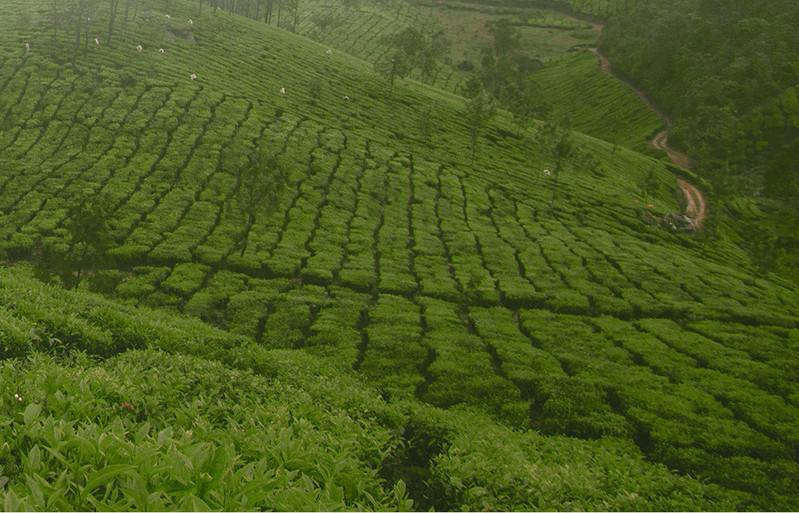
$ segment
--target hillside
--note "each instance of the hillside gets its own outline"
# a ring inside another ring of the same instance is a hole
[[[36,478],[46,438],[24,437],[4,457],[0,497],[13,506],[12,493],[40,508],[144,507],[200,507],[199,498],[214,509],[254,508],[390,509],[408,507],[403,488],[420,509],[796,509],[798,390],[799,296],[789,285],[757,276],[746,254],[731,241],[675,234],[661,220],[681,207],[673,167],[624,146],[574,131],[569,134],[571,150],[559,158],[544,122],[523,129],[501,110],[473,138],[465,98],[411,80],[398,82],[393,91],[368,61],[255,20],[183,1],[135,3],[125,20],[120,8],[111,31],[108,4],[101,2],[75,40],[75,19],[52,13],[52,3],[17,0],[0,3],[0,249],[9,267],[2,269],[0,327],[7,359],[2,380],[25,379],[42,399],[31,408],[2,397],[7,434],[30,424],[97,418],[79,435],[98,442],[101,433],[138,433],[127,450],[90,460],[100,477],[72,472],[70,491],[41,491],[62,460],[47,450],[48,473]],[[135,456],[138,447],[154,457],[198,458],[213,445],[227,491],[245,489],[244,495],[228,495],[200,483],[202,472],[147,473]],[[271,445],[281,425],[302,441],[295,456]],[[82,379],[99,401],[58,407]],[[253,478],[253,469],[274,469],[275,495],[246,495],[265,484]],[[312,470],[309,454],[329,457]],[[220,393],[227,398],[218,409],[209,401]],[[588,52],[569,57],[584,67]],[[70,348],[92,356],[66,356]]]
[[[408,509],[410,494],[417,508],[522,510],[575,508],[600,509],[611,504],[633,509],[730,508],[733,499],[718,488],[672,475],[665,467],[647,462],[634,446],[621,440],[603,443],[511,430],[472,412],[443,411],[408,401],[387,403],[379,394],[352,377],[298,351],[271,350],[190,319],[152,310],[124,307],[91,294],[68,292],[40,284],[25,266],[5,269],[0,280],[0,294],[6,307],[0,313],[4,342],[14,355],[43,350],[28,359],[7,359],[0,373],[4,394],[0,403],[0,432],[7,443],[0,454],[3,465],[1,498],[7,509],[193,509],[389,509]],[[67,352],[78,349],[102,359]]]
[[[798,284],[799,240],[799,176],[795,164],[799,156],[799,132],[796,95],[799,43],[794,27],[799,19],[797,2],[777,0],[765,3],[745,3],[730,9],[726,2],[688,0],[677,4],[643,0],[614,19],[603,33],[600,45],[614,63],[614,70],[642,88],[673,120],[670,140],[692,156],[698,172],[713,184],[720,209],[719,224],[728,224],[763,272],[774,272]]]

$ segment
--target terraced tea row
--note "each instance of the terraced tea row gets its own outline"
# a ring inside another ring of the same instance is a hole
[[[565,0],[561,2],[554,2],[547,0],[523,0],[525,1],[515,3],[515,5],[524,5],[533,8],[555,8],[564,12],[582,15],[595,18],[605,18],[618,12],[628,12],[631,5],[634,5],[634,1],[628,0]],[[508,3],[502,0],[488,0],[482,3],[491,6],[496,6],[502,9]],[[461,0],[455,0],[453,3],[457,4]],[[471,3],[467,1],[462,3]]]
[[[8,442],[6,456],[20,462],[7,475],[0,499],[11,507],[62,508],[108,505],[125,508],[178,506],[228,508],[258,504],[268,508],[319,507],[408,508],[413,497],[415,507],[524,509],[543,504],[556,510],[566,504],[599,507],[605,500],[642,509],[722,505],[731,510],[741,497],[690,478],[675,476],[663,467],[648,462],[627,443],[608,448],[596,442],[513,431],[470,412],[445,412],[412,402],[388,402],[353,377],[295,351],[269,351],[191,319],[162,312],[126,307],[90,294],[62,291],[39,283],[23,265],[4,270],[0,279],[0,328],[4,337],[17,336],[13,354],[26,355],[32,341],[59,354],[75,348],[108,357],[103,360],[78,354],[65,358],[35,354],[27,359],[7,359],[0,373],[0,384],[10,393],[0,401],[0,415],[13,421],[3,423],[0,432]],[[517,476],[518,464],[538,464],[535,476]],[[409,479],[406,472],[424,470],[425,481]],[[469,493],[475,486],[490,490],[490,495]],[[65,476],[55,481],[43,477],[52,471]],[[530,485],[541,490],[531,497]],[[143,343],[151,349],[132,349]]]
[[[642,103],[633,98],[633,94],[620,83],[600,72],[596,56],[586,51],[577,51],[566,56],[532,75],[532,80],[536,84],[539,98],[553,108],[549,115],[552,119],[565,120],[574,130],[617,144],[643,152],[647,150],[647,141],[654,133],[662,128],[663,122]]]

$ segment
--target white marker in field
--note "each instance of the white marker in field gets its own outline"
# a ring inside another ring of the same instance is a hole
[[[284,86],[282,89],[281,87],[280,93],[282,94],[286,94],[286,90]]]
[[[96,45],[100,45],[100,43],[98,39],[96,37],[95,40],[94,40],[96,44]]]
[[[137,51],[141,52],[143,48],[141,45],[138,45],[136,48]]]
[[[165,52],[165,51],[162,47],[160,50],[159,48],[159,53],[164,54]]]
[[[193,20],[191,19],[189,19],[189,24],[192,25],[193,25]]]
[[[25,51],[27,54],[30,50],[30,45],[31,44],[27,43],[25,45]]]
[[[332,55],[332,50],[330,49],[328,49],[326,53],[328,55]]]
[[[171,18],[170,15],[166,14],[165,17],[166,19],[170,19]]]
[[[195,80],[197,79],[197,75],[195,74],[191,74],[190,78],[192,79],[190,80]]]

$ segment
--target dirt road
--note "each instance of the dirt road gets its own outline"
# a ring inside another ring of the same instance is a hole
[[[693,163],[690,157],[668,145],[668,133],[672,124],[671,120],[654,105],[650,101],[643,92],[625,80],[621,79],[612,72],[611,64],[607,58],[599,52],[597,48],[589,49],[599,57],[601,70],[610,76],[618,80],[639,97],[649,109],[666,122],[666,128],[657,134],[651,142],[654,147],[665,152],[675,165],[684,169],[692,169]],[[685,214],[693,220],[697,228],[700,228],[706,216],[707,209],[705,200],[700,190],[696,186],[679,177],[676,182],[686,198]],[[598,24],[592,24],[597,33],[601,32],[602,26]]]
[[[667,128],[657,134],[651,142],[654,147],[663,151],[666,152],[672,162],[677,166],[686,169],[692,169],[693,163],[690,157],[676,150],[668,145],[668,133],[671,123],[667,121]]]
[[[694,221],[696,227],[700,229],[706,217],[707,209],[705,200],[700,190],[692,184],[681,178],[677,178],[677,184],[682,191],[686,199],[685,214]]]

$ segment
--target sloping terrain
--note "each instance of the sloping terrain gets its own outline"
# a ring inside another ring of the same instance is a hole
[[[517,432],[470,412],[446,412],[413,402],[387,402],[373,390],[352,377],[298,351],[268,350],[243,338],[226,334],[189,318],[153,310],[125,307],[95,295],[55,289],[35,281],[26,265],[4,269],[0,281],[0,315],[5,357],[36,351],[30,358],[7,359],[0,371],[0,434],[5,442],[0,453],[0,499],[8,510],[133,509],[341,509],[393,510],[411,508],[524,510],[535,509],[601,509],[610,505],[632,509],[731,508],[735,498],[716,487],[672,475],[665,467],[647,462],[634,446],[619,440],[611,444]],[[82,350],[96,358],[75,354],[70,350]]]
[[[301,376],[309,365],[383,397],[375,404],[397,416],[419,411],[420,441],[438,448],[417,462],[411,442],[394,439],[402,456],[364,454],[363,488],[345,488],[344,496],[312,496],[315,504],[370,508],[401,507],[400,477],[419,507],[515,509],[796,509],[798,395],[796,376],[799,298],[793,289],[755,276],[746,256],[732,243],[695,239],[661,229],[659,218],[678,210],[676,180],[663,162],[576,132],[571,134],[573,151],[559,164],[538,127],[522,131],[501,111],[472,139],[463,98],[409,81],[388,94],[388,84],[363,60],[258,22],[176,1],[165,13],[161,2],[141,2],[126,24],[119,14],[110,40],[105,7],[91,13],[99,28],[84,34],[74,55],[75,34],[67,19],[54,28],[49,4],[16,0],[0,5],[0,247],[10,261],[30,260],[45,279],[51,262],[70,261],[79,250],[74,214],[81,204],[103,203],[108,255],[84,270],[78,289],[102,291],[111,299],[57,292],[20,271],[4,269],[2,337],[11,357],[62,345],[111,359],[74,364],[40,358],[35,364],[55,375],[70,364],[81,372],[109,372],[113,381],[145,371],[152,355],[124,351],[153,348],[174,354],[176,368],[207,365],[220,374],[278,368],[301,389],[314,386]],[[572,472],[578,486],[532,471],[544,457],[564,473]],[[407,421],[381,421],[374,425],[375,446],[391,447],[385,435]],[[18,469],[1,493],[37,494]],[[215,324],[221,332],[171,314],[141,313],[140,305],[175,311]],[[106,413],[132,433],[148,420]],[[277,195],[252,196],[274,180],[285,182]],[[714,483],[707,486],[666,473],[661,466]],[[326,479],[311,473],[305,491],[325,487]],[[299,502],[259,502],[259,507],[301,507]],[[505,444],[507,448],[478,468],[479,458]],[[34,442],[9,453],[29,460]],[[345,401],[334,406],[344,416],[358,406]],[[212,507],[230,509],[235,505],[215,498]],[[173,332],[185,323],[201,334]],[[117,308],[137,321],[113,319]],[[545,171],[560,166],[559,180]],[[169,437],[156,442],[169,451]],[[4,396],[4,408],[18,407]]]

